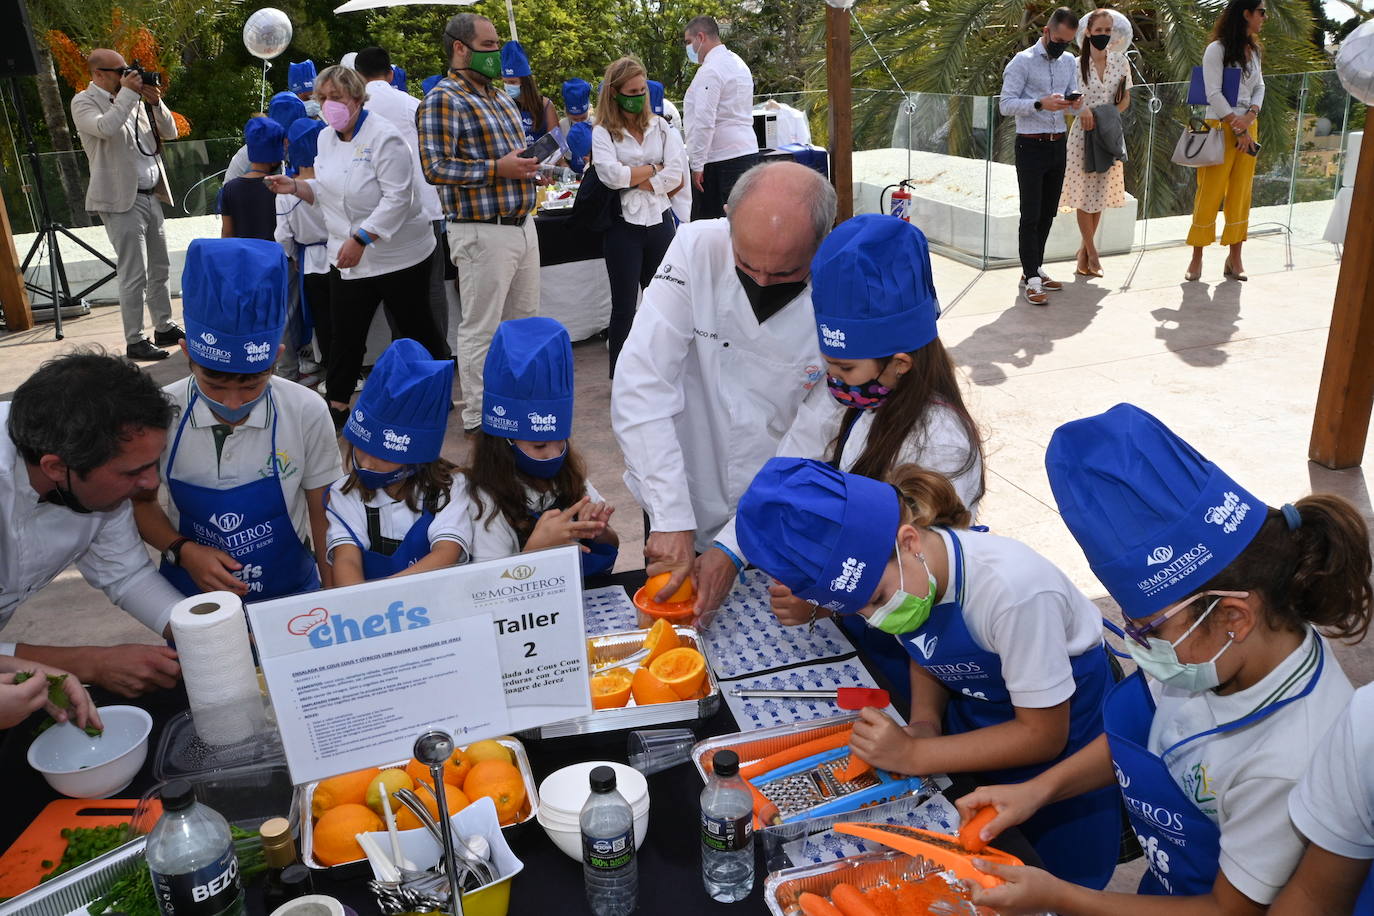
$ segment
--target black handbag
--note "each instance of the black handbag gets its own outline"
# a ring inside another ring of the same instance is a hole
[[[600,180],[593,165],[588,164],[585,170],[572,207],[572,221],[575,226],[589,231],[603,232],[609,229],[622,214],[619,191],[607,188]]]

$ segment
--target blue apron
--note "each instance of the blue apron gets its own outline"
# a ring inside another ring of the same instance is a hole
[[[309,344],[313,336],[314,327],[313,314],[310,307],[304,281],[306,274],[305,262],[307,253],[305,249],[327,245],[327,241],[312,243],[296,243],[299,249],[297,256],[299,300],[299,312],[291,317],[291,339],[299,349]]]
[[[962,546],[956,533],[945,529],[952,545],[953,600],[935,606],[926,625],[897,639],[908,654],[951,692],[944,723],[945,734],[958,734],[1014,720],[1015,710],[1003,679],[1000,655],[979,647],[969,631],[962,612],[966,589]],[[1117,863],[1121,828],[1120,803],[1111,786],[1046,806],[1020,826],[1050,872],[1063,879],[1095,890],[1106,886]],[[980,780],[988,784],[1021,782],[1033,777],[1094,741],[1102,732],[1102,703],[1113,678],[1105,649],[1098,648],[1070,659],[1076,688],[1070,702],[1070,728],[1065,747],[1057,757],[1043,763],[980,773]]]
[[[1374,916],[1374,866],[1372,866],[1355,905],[1352,916]]]
[[[534,116],[530,113],[520,109],[522,128],[525,137],[526,147],[530,146],[548,131],[541,128],[536,128]]]
[[[333,508],[327,506],[326,510],[338,520],[361,551],[362,555],[364,576],[367,581],[386,578],[404,570],[429,554],[431,550],[428,529],[435,516],[427,507],[410,528],[393,553],[389,555],[370,549]]]
[[[1163,758],[1194,741],[1251,725],[1313,692],[1324,668],[1324,650],[1318,638],[1318,666],[1303,691],[1235,721],[1183,739],[1156,756],[1148,750],[1149,733],[1156,709],[1144,675],[1139,671],[1113,687],[1108,694],[1104,710],[1105,727],[1121,794],[1149,867],[1138,887],[1139,894],[1188,896],[1210,893],[1219,868],[1220,831],[1216,823],[1202,812],[1169,772]]]
[[[277,413],[269,386],[267,394],[268,408],[272,412],[271,459],[272,475],[226,489],[189,484],[174,477],[174,466],[181,438],[199,394],[194,392],[180,420],[165,472],[169,493],[179,512],[179,535],[224,551],[243,566],[234,576],[248,584],[247,601],[261,601],[321,588],[316,561],[297,536],[282,491],[276,455]],[[163,562],[158,571],[175,587],[187,596],[203,593],[184,569]]]
[[[618,546],[599,542],[589,539],[580,539],[579,543],[588,548],[590,552],[580,552],[583,578],[610,573],[618,557]],[[528,534],[517,534],[519,548],[523,550],[528,540]],[[540,512],[530,511],[531,516],[537,521],[547,509]],[[561,510],[566,509],[566,505],[556,504],[548,508]]]

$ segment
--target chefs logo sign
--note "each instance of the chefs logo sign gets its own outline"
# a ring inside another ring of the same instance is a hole
[[[323,648],[429,626],[428,610],[421,606],[407,607],[404,601],[394,601],[384,611],[355,618],[340,613],[332,615],[326,608],[318,607],[289,619],[286,625],[287,632],[296,636],[306,636],[312,648]]]

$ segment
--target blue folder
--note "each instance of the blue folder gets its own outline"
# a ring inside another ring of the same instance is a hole
[[[1222,90],[1223,95],[1230,105],[1235,106],[1237,102],[1242,72],[1240,68],[1228,67],[1223,69]],[[1206,105],[1208,102],[1202,66],[1195,66],[1192,71],[1187,103],[1191,105]]]

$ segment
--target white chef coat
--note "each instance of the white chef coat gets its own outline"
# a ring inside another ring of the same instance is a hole
[[[364,104],[364,109],[383,117],[397,128],[411,151],[415,179],[414,186],[423,217],[429,221],[443,220],[443,211],[437,188],[426,181],[419,155],[419,142],[416,115],[420,102],[414,97],[383,80],[371,80],[366,85],[367,99]]]
[[[297,259],[300,249],[305,251],[305,272],[309,274],[327,274],[330,267],[326,244],[328,237],[322,210],[319,206],[308,204],[294,195],[276,195],[277,226],[274,235],[277,242],[282,245],[289,259]]]
[[[455,475],[452,491],[453,503],[464,508],[470,529],[470,555],[473,562],[512,556],[521,551],[518,535],[488,495],[482,497],[482,517],[478,520],[476,499],[470,491],[470,482],[465,475]],[[533,516],[551,508],[555,500],[554,494],[526,488],[527,506]],[[586,483],[586,494],[593,503],[606,501],[589,479]]]
[[[1374,859],[1374,685],[1366,685],[1356,690],[1347,708],[1315,750],[1307,770],[1289,797],[1288,808],[1293,823],[1308,840],[1327,851],[1343,857],[1365,860]]]
[[[964,505],[976,516],[982,471],[981,458],[971,445],[967,433],[954,410],[941,402],[930,406],[921,427],[909,432],[892,467],[911,463],[942,474],[950,480]],[[776,454],[780,457],[810,458],[825,461],[830,457],[831,447],[850,408],[843,407],[833,397],[809,399],[799,411],[791,427],[780,442]],[[841,454],[840,469],[849,472],[864,452],[878,409],[861,410],[852,427]],[[749,561],[739,547],[733,516],[716,538],[744,561]],[[961,473],[972,452],[974,460],[971,467]]]
[[[608,129],[601,125],[594,126],[592,137],[592,161],[598,177],[605,187],[619,190],[622,218],[633,226],[657,226],[662,222],[664,212],[670,209],[671,203],[668,194],[688,177],[682,166],[682,140],[661,116],[651,115],[642,144],[628,131],[623,131],[619,142],[613,139]],[[629,186],[632,168],[646,165],[662,165],[661,170],[650,178],[651,191]]]
[[[773,454],[806,397],[827,398],[809,287],[760,326],[737,276],[727,219],[694,221],[680,228],[647,290],[618,361],[612,394],[612,425],[626,461],[625,483],[650,517],[652,531],[695,531],[697,550],[707,549],[759,469]]]
[[[83,514],[40,500],[30,482],[24,460],[6,431],[10,404],[0,402],[0,628],[22,603],[74,563],[89,585],[103,591],[110,601],[161,636],[168,623],[172,606],[184,597],[156,571],[135,525],[131,506],[127,501],[112,511]],[[0,655],[14,655],[16,644],[0,642]]]
[[[222,179],[222,186],[227,185],[236,178],[241,177],[251,169],[251,162],[249,158],[246,145],[242,145],[231,158]]]
[[[753,79],[747,64],[734,52],[722,44],[709,51],[694,76],[685,95],[683,109],[690,169],[701,172],[706,164],[737,158],[757,152],[759,144],[753,129]]]
[[[1331,649],[1313,628],[1307,626],[1304,641],[1268,675],[1250,688],[1223,696],[1209,690],[1195,696],[1150,682],[1157,705],[1149,736],[1149,750],[1156,755],[1185,738],[1237,720],[1266,705],[1302,692],[1316,671],[1317,640],[1323,640],[1326,664],[1312,693],[1247,726],[1190,742],[1164,760],[1178,785],[1221,830],[1220,869],[1231,884],[1259,904],[1269,905],[1287,882],[1303,853],[1303,841],[1288,816],[1288,798],[1295,784],[1308,770],[1310,757],[1332,725],[1342,717],[1354,690]]]
[[[412,152],[398,130],[383,117],[369,114],[350,141],[343,141],[335,130],[327,128],[319,132],[315,178],[308,181],[323,212],[329,234],[328,261],[335,265],[341,245],[360,228],[376,241],[366,247],[357,266],[339,270],[343,280],[378,276],[410,267],[429,257],[436,244],[434,232],[417,199]]]
[[[346,476],[332,483],[329,495],[328,530],[326,540],[330,564],[334,548],[342,544],[352,544],[368,550],[367,507],[378,510],[381,537],[397,541],[403,540],[422,514],[411,509],[404,500],[395,500],[382,490],[374,491],[370,500],[363,502],[361,489],[357,487],[347,493],[343,492]],[[466,562],[471,542],[471,523],[465,500],[450,499],[434,515],[427,530],[430,547],[441,541],[455,541],[462,549],[461,562]],[[349,530],[365,543],[358,546]]]
[[[304,544],[312,537],[306,491],[329,485],[342,476],[341,459],[333,426],[326,404],[312,389],[274,376],[268,384],[278,416],[275,460],[283,494],[297,536]],[[247,419],[226,437],[217,460],[213,426],[219,423],[203,398],[198,398],[184,428],[172,471],[177,479],[198,486],[227,490],[271,475],[272,413],[266,396],[254,406]],[[192,380],[189,376],[163,388],[180,413],[184,414],[192,392]],[[158,469],[165,482],[176,431],[173,425]],[[179,525],[179,511],[169,497],[166,513],[174,528]]]
[[[1231,106],[1223,94],[1224,66],[1225,51],[1221,42],[1213,41],[1205,49],[1202,62],[1204,85],[1208,100],[1207,116],[1219,120],[1230,114],[1244,116],[1251,105],[1262,108],[1265,95],[1265,85],[1259,56],[1255,55],[1250,58],[1247,66],[1241,69],[1236,106]]]

